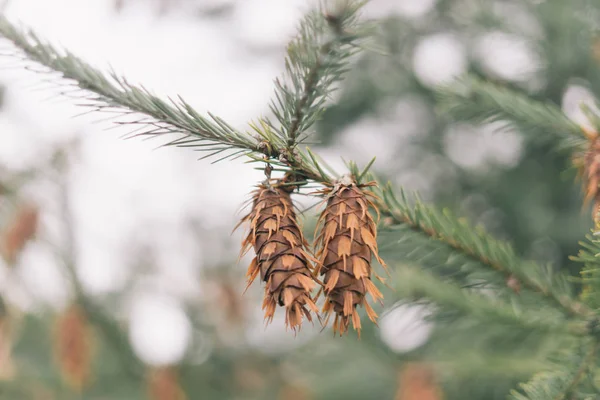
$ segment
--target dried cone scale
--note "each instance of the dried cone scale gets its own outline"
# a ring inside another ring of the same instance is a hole
[[[377,315],[366,299],[367,292],[375,300],[382,300],[383,296],[371,280],[372,270],[371,260],[373,255],[385,269],[385,263],[379,258],[376,239],[377,235],[376,223],[369,212],[369,208],[377,210],[372,200],[375,196],[370,192],[364,190],[365,187],[374,185],[374,183],[359,185],[350,177],[344,177],[333,186],[327,187],[320,192],[327,196],[327,205],[319,219],[315,246],[319,260],[318,271],[323,276],[324,290],[326,300],[323,311],[328,318],[333,311],[335,318],[333,328],[341,336],[347,331],[351,320],[360,337],[361,324],[357,309],[357,305],[363,305],[371,321],[376,322]]]
[[[263,304],[267,323],[272,321],[277,305],[285,307],[286,316],[285,323],[295,331],[301,327],[303,316],[312,321],[310,311],[319,312],[310,294],[315,285],[309,261],[310,256],[305,250],[306,242],[297,221],[290,195],[290,187],[282,186],[277,183],[271,185],[261,184],[253,194],[253,210],[241,221],[250,223],[250,230],[242,245],[242,255],[252,247],[256,254],[247,271],[248,287],[260,273],[261,281],[266,282]]]

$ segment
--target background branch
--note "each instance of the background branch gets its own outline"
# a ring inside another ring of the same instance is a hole
[[[585,144],[585,138],[582,129],[572,121],[554,104],[535,101],[523,93],[471,76],[466,76],[438,89],[436,93],[440,111],[458,120],[480,123],[500,122],[505,125],[513,125],[523,132],[527,140],[550,143],[563,150],[580,150]]]
[[[444,244],[488,267],[505,275],[506,279],[513,275],[525,287],[547,298],[571,315],[590,316],[590,310],[584,305],[573,299],[570,293],[570,285],[565,278],[557,274],[551,274],[533,262],[521,260],[514,252],[510,244],[496,240],[482,230],[472,227],[464,220],[459,220],[449,212],[441,212],[425,205],[417,198],[412,206],[402,190],[398,198],[391,187],[387,186],[376,191],[382,199],[380,208],[383,214],[392,218],[392,224],[398,224],[407,226],[412,230]]]

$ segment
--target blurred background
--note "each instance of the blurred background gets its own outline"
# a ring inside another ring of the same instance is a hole
[[[469,324],[447,326],[427,320],[428,308],[397,303],[388,289],[379,328],[368,326],[359,342],[353,334],[335,340],[328,329],[306,325],[297,337],[285,330],[281,313],[266,329],[260,307],[262,291],[256,284],[242,296],[248,257],[236,262],[243,231],[230,232],[244,212],[240,207],[263,174],[241,161],[198,161],[199,154],[181,149],[159,148],[161,141],[121,140],[132,128],[116,128],[100,114],[73,117],[85,110],[58,96],[51,77],[25,71],[19,61],[2,56],[0,76],[0,292],[4,302],[0,327],[0,399],[292,399],[394,399],[399,400],[504,399],[510,389],[537,371],[543,351],[527,355],[530,362],[509,366],[487,362],[489,350],[469,337]],[[453,122],[436,113],[432,88],[468,71],[522,90],[539,99],[554,102],[579,123],[586,123],[578,107],[581,101],[591,104],[600,87],[600,42],[596,42],[600,4],[591,0],[370,0],[364,15],[378,20],[377,51],[362,52],[317,128],[315,151],[340,172],[345,168],[341,157],[364,165],[375,155],[377,173],[408,190],[418,190],[426,200],[452,209],[501,238],[511,241],[520,255],[577,274],[577,266],[567,260],[590,227],[572,171],[565,171],[569,158],[543,145],[526,143],[518,131],[499,130],[494,124],[479,126]],[[134,83],[140,83],[160,95],[180,95],[201,112],[210,111],[244,131],[248,120],[267,114],[275,77],[282,73],[285,48],[304,12],[316,3],[310,0],[6,0],[0,4],[11,21],[20,22],[99,68],[112,67]],[[84,319],[75,299],[82,294],[94,305],[82,304],[98,316]],[[492,350],[511,352],[511,341],[498,341]],[[314,226],[314,212],[307,212],[305,226]],[[299,204],[311,206],[308,199],[298,196]]]

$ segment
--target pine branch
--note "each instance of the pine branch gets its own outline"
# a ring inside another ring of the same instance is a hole
[[[586,235],[586,241],[580,241],[581,248],[577,256],[570,257],[571,260],[578,262],[585,264],[581,271],[581,282],[585,285],[581,295],[582,300],[594,310],[600,309],[600,240],[598,237],[600,233],[595,231],[593,235]]]
[[[572,150],[579,149],[585,144],[585,140],[582,129],[572,121],[554,104],[537,102],[524,94],[474,77],[465,77],[437,90],[437,94],[440,110],[459,120],[465,120],[480,123],[498,122],[514,126],[525,134],[528,139],[535,141],[545,141],[553,144],[559,142],[559,148]]]
[[[117,123],[141,127],[142,131],[131,136],[157,136],[175,133],[183,136],[166,145],[187,147],[208,152],[212,155],[237,149],[243,153],[250,152],[261,152],[258,141],[249,135],[238,131],[217,116],[209,114],[210,119],[203,117],[182,99],[165,101],[150,93],[146,88],[132,85],[124,78],[112,72],[108,75],[94,68],[67,51],[61,51],[40,39],[33,32],[21,30],[12,25],[4,16],[0,16],[0,34],[14,44],[24,55],[23,61],[30,59],[48,68],[47,73],[57,72],[63,80],[59,82],[62,86],[61,95],[76,98],[83,97],[84,101],[81,105],[93,111],[101,111],[112,112],[121,117],[136,115],[143,115],[137,121],[125,120]]]
[[[394,287],[401,298],[415,300],[426,299],[432,301],[435,305],[444,309],[450,309],[460,315],[471,315],[482,321],[489,323],[500,324],[511,329],[515,327],[531,330],[536,330],[549,333],[557,333],[561,332],[579,336],[588,335],[588,330],[585,321],[566,322],[557,318],[552,314],[545,314],[541,309],[534,313],[525,311],[521,312],[497,299],[481,295],[473,291],[464,290],[452,283],[445,282],[438,277],[421,270],[406,266],[401,266],[396,269],[398,274]]]
[[[502,273],[506,278],[515,277],[523,287],[543,296],[571,315],[588,316],[591,312],[586,306],[574,300],[570,293],[570,286],[564,277],[557,274],[550,274],[534,262],[521,260],[509,244],[495,239],[480,229],[473,228],[463,220],[458,219],[448,212],[441,212],[425,205],[417,198],[412,206],[402,190],[400,198],[396,197],[390,185],[376,191],[382,199],[380,208],[384,214],[392,218],[392,223],[402,225],[421,236],[425,236],[453,249],[459,254],[463,254],[492,270]],[[409,234],[403,238],[411,238]]]
[[[364,2],[348,1],[341,1],[334,10],[328,11],[323,9],[315,10],[307,14],[300,24],[298,36],[288,45],[285,63],[286,69],[285,76],[276,80],[275,100],[271,102],[270,107],[281,126],[275,129],[281,137],[285,139],[290,150],[307,137],[305,133],[318,119],[324,110],[324,106],[336,82],[340,81],[347,68],[350,57],[356,53],[358,40],[363,36],[358,20],[358,13]]]
[[[556,364],[557,368],[555,371],[539,373],[530,382],[521,385],[524,394],[513,391],[510,396],[514,400],[564,400],[576,397],[570,397],[577,389],[588,372],[594,365],[597,353],[599,349],[600,345],[596,340],[593,343],[584,345],[589,347],[586,351],[578,352],[565,356],[563,360],[559,360]]]
[[[255,161],[268,162],[278,167],[295,171],[302,177],[320,182],[330,182],[331,178],[320,167],[314,154],[294,151],[295,144],[302,141],[301,134],[315,122],[333,84],[341,79],[349,57],[354,53],[356,44],[362,33],[358,28],[358,11],[362,3],[350,0],[344,2],[335,13],[326,14],[314,12],[303,22],[301,36],[290,46],[287,67],[290,84],[277,81],[277,103],[273,102],[272,107],[282,125],[281,129],[275,129],[269,121],[263,120],[250,125],[257,137],[238,131],[222,119],[209,113],[209,118],[203,117],[183,99],[165,101],[154,95],[142,86],[135,86],[113,72],[106,74],[94,68],[67,51],[62,51],[37,37],[34,32],[19,29],[9,22],[4,16],[0,16],[0,34],[13,43],[21,53],[8,54],[25,62],[31,60],[47,68],[43,72],[49,74],[59,73],[57,83],[61,89],[59,95],[82,100],[78,105],[88,108],[90,112],[111,112],[113,118],[123,118],[117,124],[139,128],[140,133],[132,132],[131,137],[156,136],[179,134],[179,138],[164,145],[190,148],[194,150],[207,152],[207,157],[225,154],[218,161],[231,157],[248,156]],[[330,39],[327,33],[334,33]],[[302,51],[308,52],[305,58]]]

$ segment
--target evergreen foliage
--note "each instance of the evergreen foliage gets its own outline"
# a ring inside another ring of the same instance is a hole
[[[482,123],[499,122],[505,125],[514,124],[521,132],[529,134],[528,139],[538,141],[545,141],[558,147],[572,151],[585,145],[582,128],[566,117],[556,105],[543,103],[530,99],[526,94],[471,76],[467,76],[439,89],[437,95],[441,112],[459,119]]]

